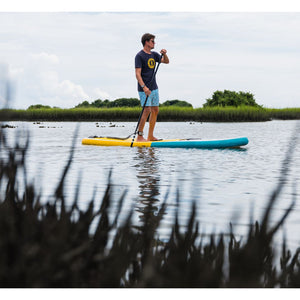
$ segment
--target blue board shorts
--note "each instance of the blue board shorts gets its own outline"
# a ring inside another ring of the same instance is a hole
[[[153,90],[147,100],[146,106],[159,106],[159,96],[158,89],[154,89],[156,90]],[[145,92],[139,92],[140,102],[141,102],[141,106],[145,106],[144,105],[146,99],[146,95]]]

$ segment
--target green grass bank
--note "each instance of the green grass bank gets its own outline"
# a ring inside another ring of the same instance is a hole
[[[246,106],[238,107],[222,107],[202,108],[176,107],[161,107],[158,119],[160,122],[169,121],[177,122],[184,121],[209,122],[254,122],[269,121],[273,119],[290,120],[300,119],[300,108],[270,109],[272,108],[259,108]],[[53,108],[29,109],[25,110],[17,109],[4,109],[0,110],[0,121],[104,121],[136,121],[141,111],[141,107],[123,108],[115,107],[117,108],[73,108],[69,109]]]

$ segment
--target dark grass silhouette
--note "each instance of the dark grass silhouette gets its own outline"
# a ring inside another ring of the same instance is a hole
[[[211,234],[209,242],[201,235],[196,214],[196,203],[192,205],[188,224],[179,225],[177,210],[170,235],[166,242],[161,242],[157,236],[158,228],[167,208],[166,199],[155,214],[150,206],[145,208],[141,226],[132,226],[133,208],[122,223],[119,219],[125,194],[120,197],[115,215],[110,209],[112,202],[112,187],[109,175],[107,187],[100,206],[95,208],[93,198],[85,210],[80,209],[77,203],[80,184],[79,179],[77,192],[71,205],[65,204],[64,182],[72,161],[74,148],[71,147],[70,156],[52,200],[41,204],[41,197],[33,184],[27,182],[26,163],[26,155],[28,148],[28,143],[22,146],[17,144],[12,148],[8,146],[2,129],[0,133],[0,266],[0,287],[9,287],[159,287],[300,287],[299,250],[293,255],[283,242],[279,264],[275,260],[275,248],[273,244],[273,238],[292,210],[295,204],[295,198],[279,221],[271,227],[269,221],[272,209],[279,197],[286,180],[293,152],[296,147],[296,138],[292,139],[286,158],[283,163],[281,177],[275,190],[272,194],[265,212],[260,222],[250,222],[248,236],[241,240],[235,238],[232,225],[230,236]],[[21,193],[18,174],[24,179],[24,189]],[[91,230],[94,223],[96,229]]]

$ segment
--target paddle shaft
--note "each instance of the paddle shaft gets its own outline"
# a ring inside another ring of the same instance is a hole
[[[143,113],[149,96],[147,95],[143,106],[142,109],[142,110],[139,116],[137,124],[132,140],[130,147],[132,147],[134,140],[138,130]],[[150,82],[149,85],[151,84],[155,77],[163,56],[163,54],[161,54],[161,57],[160,62],[158,62],[156,70],[154,72]]]

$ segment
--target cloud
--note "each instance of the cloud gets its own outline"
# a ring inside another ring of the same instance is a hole
[[[92,92],[91,96],[95,99],[99,99],[106,100],[104,99],[109,99],[112,97],[106,92],[105,92],[98,88],[95,88]]]
[[[24,68],[20,67],[16,67],[16,68],[10,65],[9,68],[8,73],[8,77],[12,80],[16,79],[17,78],[23,74],[24,74]]]
[[[58,84],[57,87],[57,94],[66,97],[79,98],[89,98],[89,97],[84,91],[82,87],[82,86],[75,84],[69,80],[64,80]]]
[[[39,89],[40,99],[43,102],[48,101],[55,102],[55,106],[64,107],[80,102],[82,99],[85,100],[89,99],[89,97],[80,84],[76,84],[69,80],[60,80],[58,72],[44,69],[36,74],[36,80],[37,82],[36,87]]]
[[[56,55],[47,53],[46,52],[42,52],[42,53],[35,54],[31,54],[31,57],[39,63],[44,64],[57,64],[59,63],[59,59]]]
[[[33,104],[40,104],[60,107],[64,108],[73,107],[84,100],[93,101],[99,98],[110,98],[109,94],[99,88],[84,88],[82,84],[74,82],[72,80],[62,78],[61,63],[59,58],[57,55],[45,52],[39,53],[32,53],[28,55],[28,61],[23,66],[18,68],[10,65],[9,70],[12,78],[14,78],[18,83],[19,96],[20,94],[20,88],[24,94],[22,98],[22,108],[26,108]]]
[[[98,88],[91,90],[93,91],[87,90],[81,85],[72,81],[67,79],[61,80],[58,72],[44,69],[37,74],[37,86],[39,89],[40,99],[43,104],[47,104],[51,103],[51,105],[61,107],[63,108],[72,107],[83,101],[90,101],[98,99],[103,97],[110,98],[109,94],[103,91]]]

